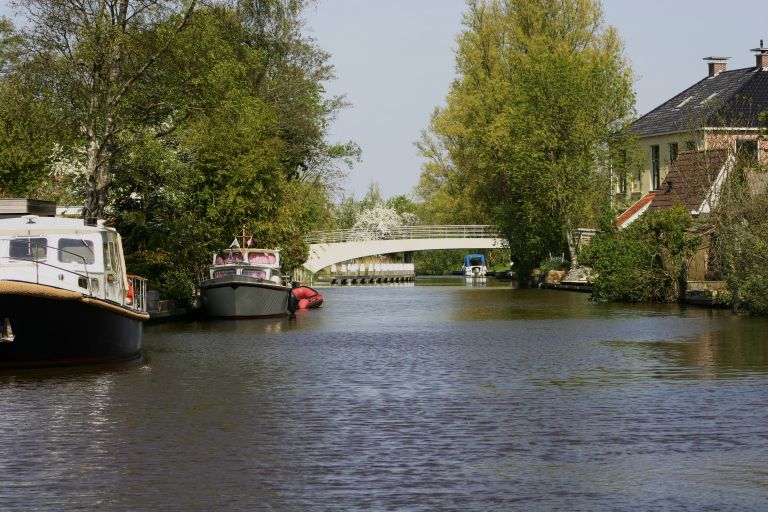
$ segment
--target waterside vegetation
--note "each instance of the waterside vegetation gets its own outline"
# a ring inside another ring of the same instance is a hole
[[[705,279],[725,283],[727,290],[717,295],[717,303],[753,313],[768,313],[766,222],[757,212],[765,212],[766,190],[756,143],[751,154],[735,154],[735,169],[721,185],[712,174],[706,183],[683,184],[717,192],[707,196],[711,209],[694,217],[686,207],[647,212],[625,231],[615,225],[615,219],[628,205],[628,194],[615,195],[617,182],[624,182],[644,165],[632,128],[635,115],[631,71],[616,30],[603,24],[601,5],[598,0],[468,0],[456,56],[457,74],[443,107],[435,109],[429,128],[416,144],[426,160],[417,190],[424,216],[444,223],[449,219],[498,225],[509,242],[517,273],[526,281],[535,266],[548,263],[547,254],[566,254],[572,268],[591,265],[594,297],[605,300],[670,302],[683,299],[693,258],[702,259],[707,269]],[[728,132],[732,126],[755,126],[737,120],[735,114],[743,110],[757,116],[753,104],[740,109],[738,97],[716,119]],[[577,227],[598,228],[598,235],[584,252],[577,242]],[[691,137],[703,139],[701,126],[690,126]],[[728,138],[712,141],[713,146],[722,150]],[[740,149],[734,138],[730,151]]]
[[[334,76],[327,56],[302,29],[303,0],[215,1],[127,0],[119,2],[64,2],[36,0],[15,5],[25,22],[16,28],[6,19],[0,25],[0,192],[6,196],[31,196],[85,207],[84,216],[106,218],[123,234],[130,268],[145,275],[167,298],[189,298],[195,279],[213,251],[227,242],[245,225],[260,245],[282,248],[287,270],[305,260],[307,250],[303,233],[332,225],[332,198],[346,165],[358,157],[359,150],[353,142],[329,143],[327,133],[329,123],[345,103],[342,97],[326,97],[323,83]]]

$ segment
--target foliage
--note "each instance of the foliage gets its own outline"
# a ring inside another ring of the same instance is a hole
[[[423,251],[415,253],[414,258],[415,271],[417,275],[449,275],[451,272],[460,270],[462,265],[464,256],[468,251],[460,249],[458,250],[439,250]]]
[[[111,12],[104,4],[37,0],[19,4],[29,15],[23,32],[15,32],[5,23],[0,25],[0,194],[25,194],[42,191],[46,197],[85,204],[88,214],[104,215],[121,231],[132,272],[145,272],[151,286],[174,298],[187,298],[211,255],[245,226],[260,246],[281,248],[285,272],[305,261],[308,249],[302,238],[307,231],[333,227],[331,198],[345,167],[360,154],[354,142],[335,144],[328,142],[328,124],[346,103],[340,97],[326,97],[323,84],[334,77],[327,55],[303,31],[304,0],[181,2],[173,0],[125,0]]]
[[[565,258],[561,257],[554,257],[550,256],[550,257],[546,259],[539,263],[538,268],[542,271],[556,270],[557,271],[570,269],[570,263]]]
[[[682,293],[685,277],[685,264],[698,243],[698,239],[686,235],[686,230],[693,224],[690,215],[682,206],[665,211],[649,210],[623,231],[616,228],[601,231],[585,250],[585,263],[593,268],[597,275],[593,283],[593,295],[600,299],[634,302],[672,302],[678,299]]]
[[[449,250],[434,250],[417,252],[414,256],[415,272],[419,275],[448,275],[455,271],[459,271],[463,264],[465,255],[471,253],[482,253],[486,254],[487,261],[489,270],[501,270],[505,271],[510,270],[509,261],[509,253],[507,249],[454,249]]]
[[[603,27],[600,6],[595,0],[470,0],[464,19],[465,31],[459,36],[456,61],[459,76],[452,85],[446,107],[435,111],[429,130],[417,145],[427,160],[419,185],[419,194],[427,200],[427,208],[432,215],[447,211],[450,217],[497,224],[508,239],[512,253],[525,273],[547,253],[568,249],[572,263],[577,266],[576,228],[590,223],[601,199],[607,196],[609,160],[616,154],[607,150],[623,138],[623,123],[632,113],[631,73],[623,58],[621,42],[613,29]],[[469,203],[478,205],[474,211],[466,210]]]
[[[44,198],[51,198],[43,183],[51,179],[48,168],[51,148],[60,135],[53,111],[47,102],[48,96],[40,93],[42,82],[38,65],[22,58],[24,38],[14,29],[10,21],[0,18],[0,195],[16,197],[33,196]],[[23,70],[27,76],[24,80],[15,70]]]
[[[84,206],[86,216],[102,216],[106,211],[113,173],[116,138],[132,123],[139,119],[155,116],[165,111],[167,107],[139,94],[149,71],[166,52],[183,30],[196,6],[196,0],[192,0],[182,7],[174,0],[128,0],[110,5],[105,2],[70,3],[53,0],[30,0],[22,4],[29,22],[24,29],[24,45],[30,49],[25,56],[27,67],[17,69],[16,75],[29,82],[32,75],[41,77],[37,82],[49,106],[67,129],[62,135],[61,143],[81,146],[85,151],[86,198]]]
[[[720,191],[716,205],[709,219],[713,226],[717,235],[713,243],[715,252],[721,263],[720,268],[732,296],[732,305],[733,309],[759,314],[768,314],[768,241],[768,220],[765,216],[765,212],[768,207],[768,195],[766,191],[765,171],[755,163],[746,161],[742,155],[737,155],[737,161]]]
[[[336,229],[360,229],[371,230],[408,225],[415,225],[420,221],[417,213],[418,205],[406,195],[398,195],[385,200],[381,193],[379,184],[373,180],[369,185],[366,195],[359,202],[352,197],[342,197],[341,202],[335,207],[334,216]]]

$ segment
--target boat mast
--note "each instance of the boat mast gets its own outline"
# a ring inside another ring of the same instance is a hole
[[[240,238],[241,238],[240,248],[244,259],[245,260],[246,255],[248,247],[247,242],[248,239],[252,239],[252,236],[248,234],[248,233],[244,224],[242,227]]]

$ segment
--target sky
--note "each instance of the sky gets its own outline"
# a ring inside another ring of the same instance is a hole
[[[330,62],[335,68],[336,79],[326,84],[328,95],[344,95],[351,106],[341,111],[331,127],[330,138],[333,142],[355,141],[362,148],[362,158],[348,173],[342,185],[347,194],[362,199],[372,181],[378,182],[384,197],[411,193],[418,180],[422,161],[414,145],[436,107],[442,106],[455,74],[454,57],[456,37],[462,29],[461,20],[465,5],[464,0],[318,0],[306,11],[306,29],[320,47],[331,54]],[[644,114],[705,76],[708,67],[702,59],[707,56],[730,56],[728,70],[754,66],[754,56],[749,50],[758,46],[761,39],[768,41],[768,11],[763,0],[602,0],[606,24],[614,26],[625,41],[625,53],[635,74],[635,88],[638,114]],[[0,0],[0,15],[10,13],[9,0]]]
[[[411,193],[418,180],[422,162],[413,143],[418,140],[435,107],[442,105],[455,74],[454,57],[456,36],[462,29],[461,20],[465,5],[464,0],[319,0],[318,5],[308,11],[307,26],[320,47],[331,53],[338,79],[326,85],[330,94],[344,94],[353,106],[341,112],[332,128],[332,139],[357,141],[362,150],[362,159],[348,175],[345,185],[347,192],[359,199],[365,194],[371,181],[378,182],[384,197]],[[702,59],[707,56],[729,56],[728,69],[754,66],[754,54],[748,50],[759,46],[760,39],[768,40],[768,11],[763,0],[602,0],[606,24],[614,26],[624,40],[625,52],[634,73],[637,111],[641,116],[707,75],[707,65]]]

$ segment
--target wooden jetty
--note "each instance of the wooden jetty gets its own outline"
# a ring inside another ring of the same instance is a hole
[[[378,263],[364,264],[350,263],[352,264],[331,265],[330,270],[330,276],[323,278],[331,284],[346,285],[392,283],[400,283],[411,282],[415,280],[415,271],[413,263]]]

